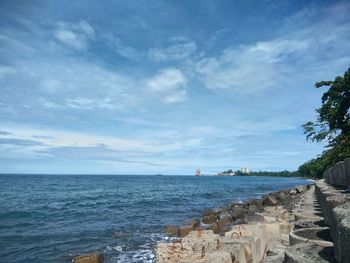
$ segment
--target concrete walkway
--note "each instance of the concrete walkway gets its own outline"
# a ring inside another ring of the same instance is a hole
[[[313,221],[316,221],[323,220],[321,208],[320,207],[315,194],[315,186],[311,186],[311,188],[304,193],[301,198],[301,202],[297,204],[293,212],[296,221],[302,219]]]
[[[315,187],[311,185],[310,189],[306,190],[301,196],[297,202],[296,201],[295,207],[289,216],[289,221],[292,226],[291,229],[292,231],[294,228],[294,224],[297,220],[297,223],[305,221],[306,222],[319,221],[323,220],[320,207],[315,194]],[[284,262],[286,249],[290,247],[289,238],[289,233],[281,234],[281,242],[275,242],[272,246],[267,254],[266,258],[264,262],[267,263],[280,263]]]

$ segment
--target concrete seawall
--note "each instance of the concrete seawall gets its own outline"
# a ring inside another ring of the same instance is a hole
[[[228,262],[226,263],[238,262],[242,263],[249,262],[253,263],[264,262],[276,263],[285,261],[285,252],[289,245],[289,232],[294,229],[294,224],[297,213],[301,218],[305,209],[303,206],[303,199],[314,201],[307,196],[314,196],[314,186],[301,186],[296,188],[273,193],[266,196],[260,201],[261,204],[260,209],[257,209],[258,200],[251,201],[246,204],[233,204],[228,208],[222,208],[218,211],[213,210],[205,211],[199,227],[190,229],[190,224],[187,231],[184,236],[182,233],[183,227],[168,227],[168,232],[175,229],[174,233],[178,233],[178,237],[171,239],[169,243],[158,243],[157,248],[157,263],[181,263],[204,262],[211,263]],[[207,224],[211,218],[211,214],[215,214],[219,220],[213,224],[218,226],[213,229],[212,225],[207,228],[203,224],[204,220]],[[233,218],[240,215],[243,208],[249,210],[245,217],[240,219],[239,223],[233,219],[228,220],[227,217],[231,216]],[[293,256],[289,256],[290,260],[285,262],[299,262],[292,260]],[[327,262],[325,261],[320,261],[318,257],[316,262]],[[250,220],[243,220],[248,217]],[[225,221],[226,225],[220,222]],[[251,210],[255,211],[252,215]],[[309,207],[305,208],[309,211]]]
[[[316,195],[323,212],[325,224],[329,226],[331,230],[331,234],[334,244],[334,251],[337,262],[344,263],[350,262],[350,194],[348,190],[350,183],[350,159],[346,159],[345,161],[339,163],[327,170],[324,174],[325,180],[320,180],[315,183],[316,189]]]

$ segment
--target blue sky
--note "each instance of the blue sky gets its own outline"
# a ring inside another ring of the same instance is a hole
[[[29,173],[190,174],[200,167],[204,173],[215,173],[229,168],[236,169],[245,166],[253,170],[295,170],[301,164],[322,152],[322,145],[306,142],[300,126],[308,120],[313,120],[323,92],[312,87],[316,81],[332,79],[346,70],[350,65],[350,1],[288,1],[284,0],[178,1],[48,1],[44,0],[22,1],[0,1],[0,172]]]

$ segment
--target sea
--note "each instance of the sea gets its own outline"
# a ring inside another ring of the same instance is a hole
[[[72,262],[72,256],[98,251],[103,253],[106,263],[119,262],[155,262],[155,249],[157,241],[167,241],[165,227],[169,224],[181,225],[193,218],[200,218],[205,208],[216,208],[247,199],[260,197],[269,192],[308,183],[307,179],[299,178],[261,177],[240,176],[228,177],[206,176],[197,177],[193,176],[118,175],[0,175],[0,262],[12,263],[33,263],[37,262],[64,263]]]

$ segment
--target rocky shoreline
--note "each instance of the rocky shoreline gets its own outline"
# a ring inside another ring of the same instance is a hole
[[[301,202],[306,191],[308,191],[314,186],[311,184],[299,186],[295,188],[282,190],[270,193],[264,196],[260,199],[251,199],[243,203],[232,203],[228,206],[217,209],[205,209],[202,218],[193,219],[181,226],[167,225],[166,230],[167,234],[171,237],[169,243],[158,243],[157,248],[157,263],[180,262],[184,263],[197,262],[254,262],[283,262],[284,252],[289,241],[288,235],[294,227],[294,216],[293,212]],[[270,261],[265,261],[268,256]]]
[[[197,261],[210,263],[219,262],[248,262],[243,260],[241,247],[235,242],[228,247],[225,247],[227,243],[226,238],[238,237],[240,241],[245,240],[254,232],[259,233],[259,239],[263,241],[258,248],[255,245],[255,250],[259,250],[258,253],[252,251],[250,247],[252,243],[245,248],[253,261],[250,262],[258,262],[256,259],[262,255],[266,255],[272,251],[271,243],[267,249],[267,243],[276,240],[280,240],[281,233],[288,234],[291,229],[289,222],[293,210],[300,201],[304,192],[312,186],[310,185],[303,185],[290,189],[286,189],[270,193],[259,199],[250,199],[244,202],[234,202],[227,206],[216,209],[204,209],[202,217],[189,220],[182,226],[168,225],[165,230],[169,238],[169,243],[157,243],[157,263],[176,262],[188,263]],[[102,253],[98,252],[74,257],[72,262],[79,263],[100,263],[104,262]],[[220,248],[231,251],[227,254],[223,254]],[[207,245],[215,248],[213,253]],[[238,255],[232,255],[232,250]],[[201,245],[196,244],[200,239]],[[233,257],[238,259],[233,261]]]
[[[190,232],[198,229],[207,230],[212,230],[214,234],[222,234],[231,230],[233,225],[247,224],[250,222],[263,220],[261,213],[263,213],[266,207],[275,207],[280,206],[287,211],[291,212],[295,205],[299,200],[301,193],[310,188],[311,184],[307,185],[303,185],[290,189],[285,189],[267,194],[258,199],[250,199],[244,202],[232,202],[229,206],[204,210],[202,218],[191,219],[182,226],[168,225],[166,228],[166,233],[172,237],[178,237],[180,238],[185,236]]]
[[[346,159],[327,170],[324,174],[325,180],[318,180],[311,184],[273,192],[264,196],[260,199],[251,199],[243,203],[232,203],[228,206],[217,209],[205,209],[201,218],[192,219],[180,226],[168,225],[165,230],[169,236],[169,242],[157,244],[156,253],[156,263],[282,263],[322,263],[331,262],[350,263],[350,159]],[[75,258],[75,263],[100,263],[104,260],[97,254]]]

